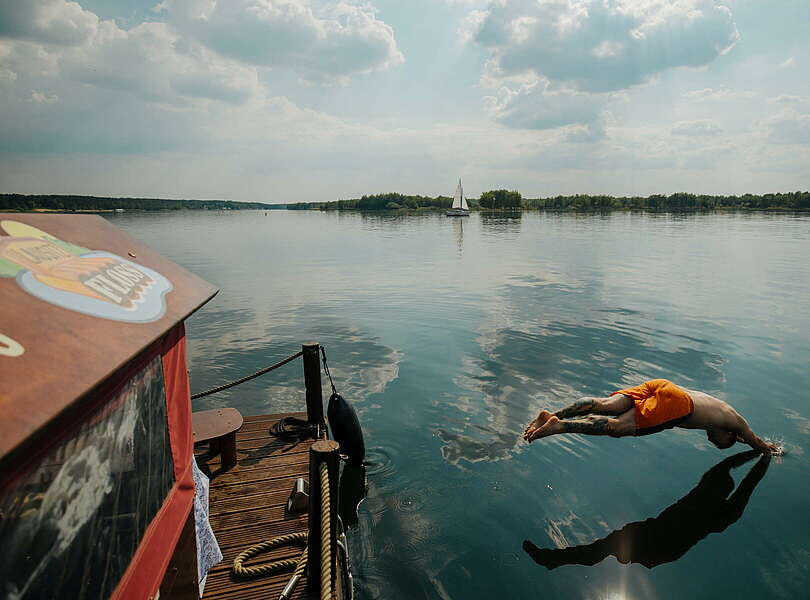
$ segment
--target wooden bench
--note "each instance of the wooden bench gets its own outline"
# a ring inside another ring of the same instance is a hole
[[[243,426],[243,417],[236,408],[221,408],[192,413],[192,422],[194,445],[209,442],[212,454],[221,453],[222,457],[222,468],[229,468],[235,465],[237,461],[236,452],[236,432]]]

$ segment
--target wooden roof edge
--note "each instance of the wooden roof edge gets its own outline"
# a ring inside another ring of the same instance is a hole
[[[37,445],[53,447],[49,437],[63,439],[55,425],[67,423],[73,414],[82,414],[115,375],[176,326],[196,312],[219,292],[216,287],[115,226],[107,220],[95,215],[60,215],[33,213],[0,213],[0,246],[6,249],[0,271],[0,311],[14,315],[14,319],[4,320],[0,332],[24,348],[20,355],[0,356],[0,378],[5,382],[0,404],[0,486],[6,478],[6,471],[17,471],[17,463],[28,463],[28,455],[41,452]],[[36,262],[27,265],[25,259],[34,249],[46,263],[55,256],[54,267],[69,266],[68,273],[96,265],[124,265],[117,284],[130,277],[134,266],[154,280],[146,289],[159,291],[145,299],[151,313],[144,317],[138,301],[125,313],[109,316],[87,307],[87,294],[80,297],[84,305],[61,301],[83,283],[78,279],[50,296],[47,285],[54,280],[54,269],[41,273]],[[27,289],[13,269],[31,279],[33,274],[46,284],[36,283],[40,289]],[[155,281],[166,284],[161,290]]]

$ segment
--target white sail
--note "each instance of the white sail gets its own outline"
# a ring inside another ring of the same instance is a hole
[[[456,209],[469,210],[469,208],[463,193],[463,189],[461,179],[459,179],[458,185],[455,193],[453,202],[452,209]]]

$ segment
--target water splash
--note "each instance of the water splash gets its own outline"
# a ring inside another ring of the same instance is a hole
[[[781,436],[779,437],[766,437],[765,440],[768,443],[773,444],[776,448],[776,450],[772,452],[772,456],[777,457],[783,457],[786,453],[786,449],[784,444],[784,440]]]

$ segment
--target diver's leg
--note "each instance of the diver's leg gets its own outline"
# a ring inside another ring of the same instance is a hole
[[[526,440],[538,429],[544,425],[552,415],[560,419],[567,419],[573,417],[590,414],[609,415],[620,415],[633,407],[633,400],[626,396],[619,394],[608,398],[585,397],[553,413],[546,410],[541,410],[536,418],[525,428],[523,436]]]
[[[527,438],[536,430],[545,424],[552,415],[562,419],[590,413],[599,401],[604,400],[599,398],[584,397],[562,409],[553,413],[547,410],[541,410],[536,418],[525,428],[523,437]]]
[[[622,394],[617,394],[606,398],[596,399],[598,400],[591,411],[592,414],[603,415],[621,415],[629,410],[633,409],[635,404],[633,399]]]
[[[631,409],[615,418],[604,416],[591,416],[581,419],[560,420],[555,414],[549,417],[545,424],[526,436],[527,441],[531,442],[536,439],[562,433],[577,433],[589,435],[608,435],[612,437],[622,437],[636,434],[634,410]]]

